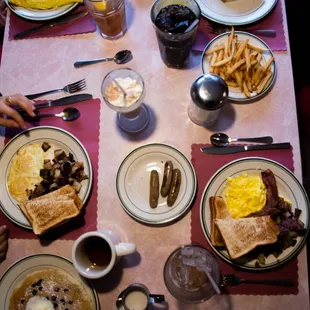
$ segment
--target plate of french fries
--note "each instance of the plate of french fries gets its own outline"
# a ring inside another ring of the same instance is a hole
[[[232,27],[232,31],[220,35],[213,39],[206,47],[203,53],[202,60],[202,70],[204,74],[212,73],[221,76],[226,82],[229,88],[229,94],[228,98],[232,101],[243,102],[253,101],[263,96],[273,86],[276,76],[276,68],[274,56],[268,45],[262,40],[254,35],[245,32],[235,31]]]

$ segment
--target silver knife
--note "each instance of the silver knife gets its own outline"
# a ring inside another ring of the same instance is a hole
[[[209,154],[218,155],[225,154],[229,154],[247,151],[262,150],[283,149],[287,149],[291,148],[291,144],[289,143],[273,143],[275,144],[263,145],[252,145],[238,146],[216,147],[204,147],[200,148],[201,152]]]
[[[25,37],[33,33],[46,29],[53,27],[57,25],[64,24],[70,21],[72,21],[80,18],[88,14],[88,10],[84,10],[79,12],[64,16],[61,17],[53,20],[53,21],[48,22],[41,25],[27,30],[16,34],[14,36],[15,39],[20,39]]]
[[[54,100],[46,101],[48,102],[35,104],[34,105],[36,108],[36,110],[49,107],[59,106],[66,105],[92,99],[94,97],[90,94],[76,94],[78,95],[73,95]],[[27,115],[27,112],[20,108],[19,108],[15,110],[21,114],[21,115],[26,113]]]

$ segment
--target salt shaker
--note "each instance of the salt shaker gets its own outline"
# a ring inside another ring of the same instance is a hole
[[[220,76],[213,74],[206,75],[202,75],[197,78],[192,85],[191,90],[191,96],[192,100],[188,108],[188,116],[195,124],[206,127],[212,125],[217,119],[222,108],[227,101],[228,95],[228,87],[225,81]]]

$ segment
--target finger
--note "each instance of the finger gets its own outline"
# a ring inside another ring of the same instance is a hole
[[[5,242],[0,243],[0,253],[4,253],[5,254],[7,250],[8,244],[8,240],[3,241]]]
[[[32,111],[35,109],[33,104],[35,103],[21,94],[14,94],[10,96],[11,100],[12,101],[8,104],[11,105],[17,105],[24,109],[30,116],[35,116],[35,113]]]
[[[15,120],[11,119],[0,118],[0,126],[7,127],[15,128],[19,128],[20,126]]]
[[[1,235],[8,232],[8,229],[6,225],[2,225],[1,227],[0,225],[0,235]]]
[[[7,240],[7,232],[6,232],[1,235],[0,236],[0,246],[2,243],[3,242],[6,240]]]
[[[10,117],[17,123],[18,123],[19,127],[24,128],[26,128],[25,123],[20,114],[15,110],[4,104],[4,105],[1,106],[2,112],[4,114],[5,114]]]

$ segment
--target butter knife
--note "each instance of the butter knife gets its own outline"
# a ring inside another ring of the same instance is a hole
[[[275,144],[263,145],[246,145],[242,146],[234,145],[236,146],[218,147],[204,147],[200,148],[201,152],[209,154],[217,155],[226,154],[230,154],[247,151],[262,150],[283,149],[287,149],[291,148],[291,147],[290,143],[273,143]]]
[[[59,106],[66,105],[92,99],[93,98],[91,94],[76,94],[78,95],[73,95],[54,100],[51,100],[44,103],[40,103],[34,104],[36,110],[49,107]],[[26,114],[27,114],[27,112],[20,108],[16,108],[15,110],[21,114],[21,115]]]
[[[25,37],[33,33],[59,25],[64,24],[71,21],[78,19],[88,14],[88,10],[84,10],[79,12],[64,16],[58,18],[53,20],[53,21],[48,22],[41,25],[24,31],[16,34],[14,36],[15,39],[20,39]]]

